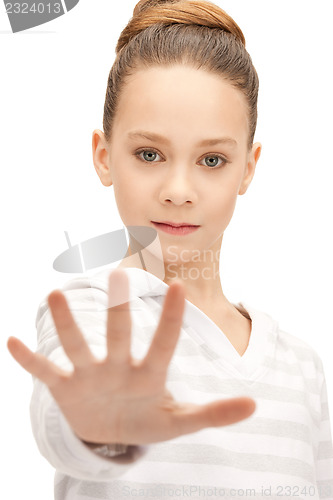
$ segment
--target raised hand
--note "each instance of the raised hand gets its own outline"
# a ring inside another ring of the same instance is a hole
[[[217,401],[203,405],[184,403],[175,400],[170,392],[165,388],[168,367],[174,353],[180,334],[185,303],[185,295],[183,283],[178,280],[171,284],[166,295],[160,320],[148,352],[142,360],[133,359],[130,352],[131,338],[131,319],[129,303],[129,285],[126,273],[120,269],[114,269],[109,275],[109,305],[107,316],[107,356],[102,360],[95,359],[70,311],[66,298],[60,290],[55,290],[48,295],[48,302],[59,338],[66,354],[74,366],[73,372],[66,372],[39,353],[34,353],[17,338],[9,337],[7,346],[14,359],[27,371],[46,384],[75,434],[84,441],[107,444],[118,443],[135,445],[164,441],[205,428],[228,425],[249,417],[255,411],[255,402],[247,396]]]

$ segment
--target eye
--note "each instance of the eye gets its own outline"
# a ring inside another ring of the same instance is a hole
[[[226,165],[230,161],[219,154],[207,154],[203,159],[209,158],[209,161],[204,166],[211,170],[217,169],[222,167]],[[142,149],[135,152],[134,156],[138,157],[142,161],[148,163],[153,163],[157,156],[161,156],[153,149]],[[217,164],[219,158],[222,163]],[[144,157],[141,156],[143,153]]]
[[[159,154],[154,150],[142,149],[140,150],[135,152],[134,155],[143,161],[150,162],[152,163],[156,157],[156,155],[159,156]],[[145,154],[144,159],[140,156],[143,152]]]
[[[204,160],[208,158],[210,160],[206,164],[205,166],[209,167],[211,169],[216,169],[225,166],[229,161],[221,155],[219,154],[208,154],[203,158]],[[222,162],[222,164],[219,164],[217,167],[216,163],[219,158]]]

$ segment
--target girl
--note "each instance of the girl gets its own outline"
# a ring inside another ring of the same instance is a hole
[[[262,144],[253,142],[257,119],[258,76],[246,48],[242,31],[229,15],[214,4],[203,0],[140,0],[118,41],[116,59],[109,75],[104,109],[103,132],[95,129],[92,142],[94,167],[104,187],[113,185],[119,213],[130,234],[128,250],[117,270],[100,272],[91,278],[75,278],[41,302],[37,316],[38,349],[34,354],[15,337],[8,338],[8,348],[17,362],[35,378],[30,410],[33,432],[42,455],[55,467],[55,499],[116,499],[132,496],[163,498],[167,496],[234,498],[252,497],[333,499],[333,453],[325,378],[322,363],[315,351],[303,341],[281,330],[273,318],[245,303],[231,304],[223,293],[219,271],[221,240],[234,212],[237,196],[245,194],[253,178]],[[140,228],[157,236],[152,245],[136,237]]]

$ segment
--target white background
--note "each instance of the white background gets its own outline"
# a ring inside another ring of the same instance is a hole
[[[44,500],[53,498],[54,469],[39,453],[31,431],[29,413],[32,379],[10,356],[5,343],[11,334],[18,337],[34,351],[36,347],[35,318],[38,306],[43,297],[77,275],[57,273],[52,267],[53,259],[67,247],[64,231],[68,231],[72,244],[123,227],[115,202],[113,190],[101,184],[92,164],[91,137],[94,128],[102,129],[102,116],[108,74],[114,60],[117,38],[132,14],[136,1],[82,0],[73,10],[56,20],[24,32],[13,34],[1,2],[0,26],[1,77],[0,81],[1,247],[1,406],[1,457],[6,465],[2,472],[1,490],[6,491],[5,500],[29,498]],[[246,195],[239,197],[233,218],[225,234],[221,256],[221,275],[224,292],[230,301],[244,301],[268,313],[278,320],[281,328],[309,343],[323,360],[333,424],[332,312],[333,244],[332,234],[332,122],[333,108],[332,85],[332,45],[331,28],[333,5],[331,1],[270,0],[216,0],[218,4],[232,16],[244,32],[248,50],[259,75],[260,83],[256,141],[262,142],[263,148],[254,179]]]

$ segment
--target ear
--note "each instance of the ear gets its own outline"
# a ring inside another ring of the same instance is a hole
[[[112,185],[111,173],[109,161],[109,152],[107,143],[103,132],[97,129],[93,131],[92,138],[92,147],[93,161],[95,169],[101,181],[104,186],[108,186]]]
[[[262,147],[261,143],[258,142],[253,144],[251,151],[247,157],[247,166],[245,170],[244,174],[239,190],[238,194],[241,195],[245,194],[251,182],[254,175],[257,162],[261,154]]]

